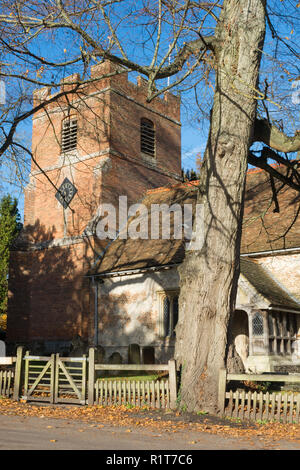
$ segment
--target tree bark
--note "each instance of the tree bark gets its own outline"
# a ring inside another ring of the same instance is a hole
[[[265,33],[265,0],[225,0],[216,33],[215,55],[216,67],[216,87],[211,117],[209,137],[201,170],[198,198],[198,203],[204,205],[204,245],[200,251],[187,251],[185,259],[180,268],[180,312],[176,335],[175,357],[181,370],[180,405],[191,411],[205,410],[211,412],[217,412],[217,394],[219,370],[226,364],[228,326],[230,317],[234,310],[239,272],[239,255],[244,191],[248,152],[253,136],[257,102],[256,97],[261,56]]]

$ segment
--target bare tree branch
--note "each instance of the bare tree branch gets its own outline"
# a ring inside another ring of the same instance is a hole
[[[294,182],[292,177],[288,177],[284,175],[278,171],[273,167],[267,163],[267,162],[264,158],[258,157],[253,154],[253,152],[249,152],[248,161],[251,165],[255,166],[264,170],[270,175],[278,180],[279,180],[293,189],[299,192],[300,192],[300,184]]]
[[[295,152],[300,150],[300,132],[298,132],[292,137],[288,136],[274,125],[270,125],[266,119],[257,119],[255,124],[254,135],[254,141],[262,142],[268,145],[277,151],[286,153]]]

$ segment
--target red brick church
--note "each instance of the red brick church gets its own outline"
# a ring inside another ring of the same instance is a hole
[[[179,277],[178,268],[184,257],[184,241],[175,239],[123,239],[119,237],[109,242],[99,240],[94,232],[100,204],[109,203],[118,208],[118,196],[128,196],[128,205],[140,201],[148,208],[153,204],[193,204],[196,200],[196,184],[181,184],[181,135],[179,98],[169,93],[147,104],[147,83],[139,77],[136,85],[129,81],[125,70],[116,68],[108,62],[92,67],[90,83],[76,88],[76,76],[66,77],[55,96],[46,87],[34,93],[35,105],[48,100],[49,104],[34,115],[32,145],[33,158],[29,184],[26,189],[24,228],[11,254],[9,278],[9,303],[7,341],[12,349],[19,344],[25,345],[32,351],[46,354],[57,352],[68,354],[75,339],[79,337],[86,346],[95,346],[104,351],[105,361],[126,362],[134,355],[137,362],[163,362],[173,356],[178,315]],[[269,176],[263,172],[251,170],[247,176],[241,254],[241,271],[234,315],[230,334],[247,371],[257,372],[300,369],[300,242],[299,193],[277,184],[280,213],[274,210]]]
[[[29,183],[25,191],[24,229],[11,255],[9,278],[9,307],[7,337],[8,342],[42,346],[54,351],[60,344],[66,344],[78,335],[87,341],[93,337],[94,295],[90,280],[84,276],[104,248],[89,228],[93,223],[99,204],[107,202],[117,205],[119,195],[128,196],[128,205],[141,198],[148,189],[173,184],[181,180],[181,144],[180,99],[170,92],[150,103],[146,102],[147,91],[145,81],[139,77],[136,84],[129,82],[125,70],[117,70],[109,61],[91,68],[91,83],[78,89],[72,84],[78,76],[66,77],[61,86],[61,91],[74,91],[52,102],[33,116],[32,149],[33,157]],[[34,105],[52,98],[51,89],[43,88],[34,92]],[[59,188],[71,201],[68,205],[61,201],[57,192]]]

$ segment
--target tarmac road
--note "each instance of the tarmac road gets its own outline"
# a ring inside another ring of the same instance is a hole
[[[174,433],[158,432],[145,428],[133,428],[129,431],[124,427],[120,427],[96,424],[77,421],[69,421],[65,419],[55,419],[36,417],[11,416],[0,415],[0,450],[116,450],[230,450],[261,450],[265,449],[286,450],[300,450],[300,444],[289,441],[281,441],[277,443],[267,442],[256,437],[255,442],[249,439],[233,438],[225,436],[187,430]]]

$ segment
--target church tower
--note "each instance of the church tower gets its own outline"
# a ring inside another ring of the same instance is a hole
[[[90,281],[84,276],[104,247],[104,241],[99,241],[91,229],[101,203],[109,203],[118,208],[118,196],[127,196],[129,204],[137,202],[148,189],[174,184],[181,179],[180,98],[170,93],[147,104],[147,82],[139,76],[136,84],[129,82],[126,71],[107,61],[91,68],[91,81],[85,85],[75,85],[79,77],[75,74],[64,79],[58,92],[53,95],[48,87],[36,90],[34,94],[34,106],[46,101],[47,105],[33,115],[32,152],[33,156],[29,183],[25,191],[24,228],[11,255],[9,279],[9,303],[7,341],[12,344],[27,344],[33,350],[41,350],[46,353],[66,349],[71,340],[78,335],[89,343],[93,337],[93,296]]]

